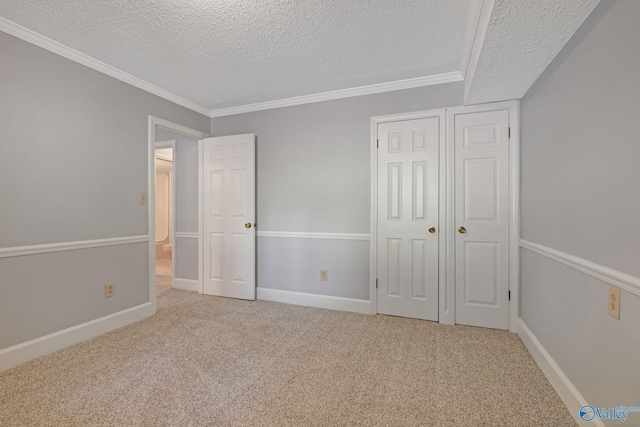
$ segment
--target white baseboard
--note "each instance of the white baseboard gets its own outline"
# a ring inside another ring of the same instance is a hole
[[[148,317],[155,314],[156,306],[149,302],[75,326],[38,338],[0,350],[0,372],[79,343],[120,328]]]
[[[581,407],[588,404],[586,400],[568,378],[535,336],[522,319],[518,319],[518,334],[535,361],[547,378],[576,421],[581,426],[590,426],[605,427],[601,419],[596,417],[592,421],[588,422],[583,421],[578,414]]]
[[[280,290],[257,287],[257,298],[261,300],[277,302],[333,310],[354,312],[364,314],[371,314],[370,301],[364,300],[340,297]]]
[[[186,279],[175,278],[173,281],[172,288],[183,290],[193,291],[200,292],[201,290],[201,286],[200,282],[196,280]]]

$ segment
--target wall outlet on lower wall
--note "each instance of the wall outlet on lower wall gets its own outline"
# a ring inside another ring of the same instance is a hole
[[[619,288],[613,287],[609,287],[608,309],[608,313],[613,317],[619,320],[620,318],[620,302],[621,292]]]
[[[327,281],[328,279],[328,275],[327,270],[320,270],[320,280],[323,281]]]
[[[105,298],[109,298],[114,296],[115,292],[115,288],[114,284],[106,284],[105,287]]]

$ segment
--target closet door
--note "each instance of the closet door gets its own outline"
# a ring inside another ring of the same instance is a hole
[[[427,118],[378,124],[378,208],[377,273],[378,282],[377,299],[377,313],[431,320],[438,320],[438,281],[439,165],[440,117]]]
[[[455,323],[508,330],[509,324],[509,110],[456,114],[454,118],[455,168],[454,190],[455,212]]]

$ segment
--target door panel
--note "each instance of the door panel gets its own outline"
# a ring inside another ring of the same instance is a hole
[[[254,300],[255,294],[255,136],[250,134],[206,139],[203,142],[203,171],[204,183],[203,187],[204,269],[204,294]]]
[[[509,165],[508,110],[487,112],[458,114],[454,117],[455,167],[455,224],[456,228],[455,263],[456,323],[502,329],[508,329],[509,305],[508,297],[509,281],[509,186],[508,177]],[[458,232],[459,227],[465,227],[466,233]]]
[[[378,284],[377,313],[432,320],[438,320],[438,232],[429,233],[429,227],[438,228],[439,202],[439,117],[378,124],[378,262]]]

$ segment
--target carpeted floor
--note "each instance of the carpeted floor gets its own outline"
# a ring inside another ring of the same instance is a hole
[[[158,295],[158,315],[0,374],[0,426],[11,426],[353,426],[575,426],[574,421],[517,336],[508,332],[461,326],[444,326],[431,322],[383,316],[369,316],[260,301],[252,302],[204,296],[191,292],[170,289]]]
[[[156,284],[157,286],[156,291],[158,296],[162,293],[171,288],[172,284],[172,266],[170,258],[156,258]]]

